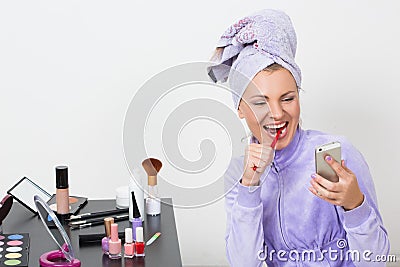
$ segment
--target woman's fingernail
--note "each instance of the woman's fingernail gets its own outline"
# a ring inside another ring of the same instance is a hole
[[[314,179],[317,177],[316,174],[312,174],[311,177]]]
[[[331,161],[332,160],[331,156],[326,156],[325,159],[327,161]]]

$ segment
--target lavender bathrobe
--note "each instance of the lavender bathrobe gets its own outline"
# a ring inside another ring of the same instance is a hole
[[[248,267],[253,266],[261,266],[265,260],[269,267],[276,266],[387,266],[383,262],[374,262],[376,255],[387,255],[389,251],[389,240],[378,209],[376,195],[372,178],[368,166],[363,157],[347,140],[342,137],[329,135],[321,132],[309,130],[305,131],[299,128],[290,144],[285,148],[275,152],[273,163],[265,171],[261,177],[260,186],[248,187],[244,186],[239,182],[243,172],[244,156],[233,159],[225,175],[226,205],[227,218],[226,241],[226,250],[228,260],[232,266]],[[359,186],[364,195],[364,202],[358,207],[350,211],[346,211],[341,207],[333,205],[313,195],[308,189],[310,185],[311,174],[315,173],[314,148],[318,146],[333,141],[339,141],[342,145],[342,157],[345,161],[348,168],[354,172],[357,178]]]

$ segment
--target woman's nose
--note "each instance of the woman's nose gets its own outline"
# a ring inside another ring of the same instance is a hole
[[[269,109],[268,116],[273,119],[276,120],[282,118],[284,111],[283,113],[283,109],[280,103],[269,103]]]

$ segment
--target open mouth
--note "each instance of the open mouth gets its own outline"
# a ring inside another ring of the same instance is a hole
[[[280,130],[281,128],[281,133],[282,137],[286,132],[287,128],[289,122],[280,122],[282,123],[274,124],[264,125],[263,127],[270,135],[275,136],[279,129]]]

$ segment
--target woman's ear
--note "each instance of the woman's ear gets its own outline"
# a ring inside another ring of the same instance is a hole
[[[237,111],[238,113],[239,118],[242,119],[245,117],[243,112],[242,109],[243,107],[241,103],[240,103]]]

